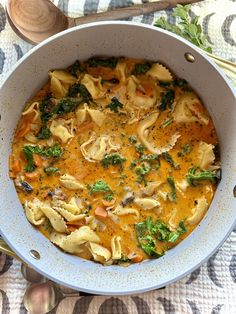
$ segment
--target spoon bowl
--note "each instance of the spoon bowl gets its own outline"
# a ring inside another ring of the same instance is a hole
[[[80,292],[68,293],[63,293],[59,286],[49,280],[48,282],[34,284],[30,284],[26,290],[23,299],[23,303],[27,311],[32,314],[42,314],[47,313],[54,309],[64,298],[69,297],[76,297],[80,296]]]

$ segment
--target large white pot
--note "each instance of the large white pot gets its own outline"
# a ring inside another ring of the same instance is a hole
[[[224,241],[232,229],[236,218],[236,200],[233,195],[233,191],[236,181],[236,104],[235,97],[224,77],[212,62],[193,46],[182,39],[154,27],[128,22],[102,22],[89,24],[71,29],[54,36],[35,47],[18,62],[1,87],[0,119],[0,185],[0,231],[4,239],[17,254],[21,258],[34,268],[52,280],[79,290],[92,293],[117,295],[141,292],[162,287],[184,276],[197,267],[211,255]],[[104,266],[63,253],[52,244],[27,221],[20,203],[12,181],[8,178],[8,157],[11,151],[11,143],[16,125],[24,105],[47,80],[47,73],[49,69],[58,68],[65,68],[77,59],[84,60],[94,55],[107,56],[127,56],[160,61],[166,64],[180,77],[185,78],[201,97],[214,120],[221,146],[222,170],[222,179],[218,187],[213,201],[206,215],[194,232],[176,247],[159,259],[132,265],[126,268],[115,266]],[[190,52],[195,58],[195,63],[188,62],[185,57],[185,52]],[[35,250],[40,254],[40,258],[36,259],[30,254],[30,250]]]

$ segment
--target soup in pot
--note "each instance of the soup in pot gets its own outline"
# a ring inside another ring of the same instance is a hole
[[[10,159],[10,176],[13,180],[27,219],[53,243],[65,252],[108,265],[114,264],[123,265],[140,262],[147,259],[160,257],[190,234],[204,216],[213,198],[219,178],[220,159],[218,138],[212,119],[197,94],[185,80],[177,77],[164,65],[158,62],[125,58],[92,58],[83,62],[77,61],[66,69],[49,71],[49,81],[26,105],[16,129]]]

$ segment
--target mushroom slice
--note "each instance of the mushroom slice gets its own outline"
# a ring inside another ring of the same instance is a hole
[[[131,214],[137,215],[136,216],[138,219],[139,217],[139,213],[137,209],[129,208],[125,208],[120,205],[119,205],[111,212],[114,214],[120,216]]]
[[[33,201],[26,201],[24,205],[25,213],[28,220],[34,225],[41,225],[45,220],[45,216],[43,212],[42,212],[40,208],[40,204],[39,200],[35,198]]]
[[[114,236],[111,240],[112,257],[112,259],[120,259],[122,255],[121,246],[121,242],[120,244],[121,238],[120,236]]]
[[[146,72],[146,75],[148,75],[155,79],[159,80],[160,81],[172,81],[173,79],[173,77],[171,73],[166,67],[159,63],[154,63],[151,68],[151,69]]]
[[[213,152],[214,146],[215,145],[204,143],[206,142],[201,142],[200,141],[198,150],[199,156],[198,154],[199,160],[199,165],[201,169],[208,169],[209,166],[214,162],[215,158],[214,151]]]
[[[155,154],[159,155],[165,152],[167,152],[174,147],[177,141],[180,136],[180,134],[176,132],[176,133],[172,135],[169,141],[165,146],[159,147],[155,147],[152,143],[148,141],[147,137],[148,133],[148,128],[152,126],[156,121],[158,117],[159,113],[155,112],[153,112],[147,117],[138,123],[137,132],[141,142],[142,142],[149,151]]]
[[[67,174],[65,174],[61,176],[59,180],[62,186],[68,189],[69,190],[73,190],[84,189],[85,185],[79,182],[78,182],[76,178],[71,175]]]
[[[160,206],[160,203],[158,201],[151,198],[136,198],[134,201],[134,203],[140,207],[145,210],[149,210]]]
[[[112,151],[116,151],[120,149],[120,145],[116,145],[111,142],[111,140],[110,136],[106,135],[101,135],[100,137],[96,137],[95,133],[93,133],[88,141],[84,142],[81,146],[81,151],[85,159],[91,162],[101,161],[104,157],[105,155],[110,153]]]
[[[199,223],[208,207],[208,203],[206,198],[207,197],[203,196],[196,201],[198,202],[197,204],[192,210],[193,215],[186,219],[186,224],[191,224],[191,225]]]
[[[174,119],[177,123],[181,123],[194,122],[198,121],[206,125],[209,123],[209,118],[206,114],[202,112],[202,106],[200,101],[196,95],[192,92],[185,92],[179,99],[176,104],[173,114]]]
[[[153,86],[153,93],[151,96],[147,96],[145,95],[141,96],[137,95],[136,91],[138,87],[139,83],[139,82],[135,76],[132,76],[128,78],[127,89],[127,96],[129,100],[129,103],[133,105],[131,106],[137,107],[143,109],[148,109],[152,107],[156,104],[157,99],[156,92],[155,88]]]
[[[88,244],[88,248],[92,255],[95,261],[103,263],[108,261],[111,257],[111,252],[106,248],[96,243],[90,242]]]
[[[81,85],[82,83],[87,89],[91,95],[93,99],[98,99],[104,97],[105,93],[105,91],[101,83],[101,78],[96,78],[86,73],[81,81]]]

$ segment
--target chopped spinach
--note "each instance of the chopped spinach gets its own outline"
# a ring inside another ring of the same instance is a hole
[[[111,99],[111,103],[106,106],[109,108],[110,108],[110,110],[116,113],[118,113],[120,108],[123,108],[123,104],[120,102],[119,101],[116,97],[114,97]]]
[[[65,99],[61,99],[58,103],[56,107],[55,105],[54,112],[54,113],[58,115],[62,115],[66,113],[74,111],[78,106],[80,103],[77,101],[71,100],[67,98],[63,98]]]
[[[163,254],[157,253],[157,240],[164,242],[169,242],[173,243],[177,241],[178,238],[187,231],[184,225],[184,223],[182,220],[179,224],[179,226],[176,231],[171,231],[168,225],[163,222],[159,220],[155,222],[149,216],[145,221],[135,224],[135,229],[137,237],[141,247],[149,256],[158,257],[162,256]]]
[[[172,123],[173,123],[174,119],[173,118],[169,118],[165,120],[161,123],[161,127],[164,128],[166,128],[168,126]]]
[[[54,113],[53,112],[53,107],[52,98],[51,94],[48,94],[40,103],[39,108],[41,116],[42,125],[41,128],[38,133],[37,136],[39,139],[46,139],[50,138],[51,134],[51,132],[47,126],[47,122],[51,119]]]
[[[28,172],[32,172],[35,170],[36,166],[33,158],[33,154],[37,154],[42,156],[46,158],[55,157],[60,157],[62,153],[62,149],[57,145],[55,145],[51,147],[45,147],[41,148],[41,147],[37,145],[38,146],[29,145],[25,145],[23,148],[23,153],[27,161],[27,166],[26,164],[25,171]]]
[[[45,173],[49,175],[54,174],[56,174],[60,172],[59,168],[53,167],[45,167],[44,170]]]
[[[144,63],[139,63],[135,64],[134,68],[131,73],[133,75],[137,75],[144,74],[151,68],[152,64],[150,62],[146,62]]]
[[[103,199],[107,201],[112,201],[114,199],[114,195],[113,194],[109,194],[103,197]]]
[[[76,84],[71,85],[68,92],[68,97],[76,97],[79,93],[80,99],[81,97],[80,103],[83,102],[90,103],[88,102],[92,101],[92,97],[88,90],[87,89],[84,85],[79,83],[74,83]]]
[[[180,152],[177,153],[178,157],[182,157],[189,154],[192,150],[192,148],[191,144],[188,143],[186,144],[182,147]]]
[[[97,180],[94,184],[91,184],[87,186],[90,194],[92,194],[102,192],[112,192],[111,188],[110,187],[105,181],[101,180]]]
[[[68,72],[71,74],[76,77],[78,77],[77,74],[78,70],[80,72],[84,72],[85,70],[85,69],[81,64],[79,60],[76,60],[70,67],[69,65]]]
[[[137,167],[135,170],[137,177],[137,182],[139,183],[143,183],[145,187],[147,185],[146,176],[150,171],[151,169],[152,168],[148,165],[143,163],[141,166],[142,167]]]
[[[141,155],[144,153],[145,149],[146,149],[144,145],[140,144],[136,144],[138,145],[135,145],[135,150]]]
[[[175,169],[179,169],[180,166],[174,162],[173,158],[172,157],[168,152],[164,152],[163,154],[162,152],[162,157],[169,163],[171,167]]]
[[[91,67],[97,67],[99,66],[106,67],[114,69],[116,66],[119,60],[119,58],[113,57],[109,58],[105,58],[91,57],[87,62],[87,64]]]
[[[176,202],[177,199],[176,190],[174,179],[171,177],[167,177],[167,182],[169,183],[171,190],[171,192],[167,195],[169,200],[172,202]]]
[[[131,137],[130,135],[128,139],[131,144],[136,144],[137,142],[137,137],[133,135]]]
[[[213,183],[217,183],[220,179],[220,175],[219,171],[202,170],[198,167],[193,167],[191,168],[190,168],[186,176],[187,182],[192,186],[197,186],[199,183],[199,181],[207,180],[213,182]]]
[[[109,167],[109,165],[122,165],[126,160],[125,158],[118,154],[106,154],[102,160],[101,161],[101,165],[105,168]]]
[[[165,111],[167,109],[172,109],[173,104],[175,95],[175,91],[171,89],[170,89],[166,91],[161,93],[161,99],[159,107],[158,107],[160,111]]]

